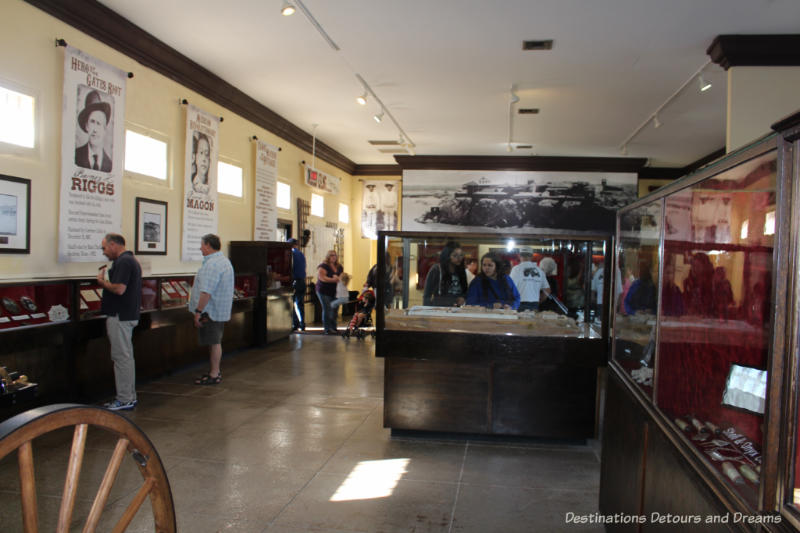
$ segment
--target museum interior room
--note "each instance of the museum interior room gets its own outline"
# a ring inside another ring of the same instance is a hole
[[[238,0],[228,3],[180,0],[2,0],[0,68],[0,531],[149,531],[321,533],[600,531],[800,531],[800,4],[795,0],[660,0],[371,2],[366,0]]]

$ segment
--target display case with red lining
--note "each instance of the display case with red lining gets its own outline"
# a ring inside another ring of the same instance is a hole
[[[161,309],[168,309],[180,307],[185,307],[188,303],[190,297],[193,280],[193,276],[167,276],[161,278],[160,285]]]
[[[794,499],[800,480],[797,439],[798,337],[800,201],[796,156],[800,127],[794,126],[793,132],[771,135],[625,208],[618,215],[617,266],[625,273],[620,304],[616,306],[612,322],[614,331],[603,444],[600,508],[602,514],[621,512],[648,516],[652,513],[695,514],[699,508],[710,515],[756,517],[769,515],[783,526],[766,530],[800,530],[800,513]],[[651,296],[637,300],[643,309],[641,318],[634,299],[624,293],[642,279],[633,263],[647,264]],[[621,482],[635,480],[623,489]]]
[[[63,322],[68,321],[72,318],[71,291],[71,283],[62,281],[44,282],[34,282],[16,283],[0,286],[0,330],[12,329],[29,326]]]

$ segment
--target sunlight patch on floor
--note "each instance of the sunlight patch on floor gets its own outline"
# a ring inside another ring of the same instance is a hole
[[[330,501],[347,501],[380,498],[391,496],[400,478],[407,472],[406,468],[411,459],[405,458],[370,461],[363,461],[358,463],[330,499]]]

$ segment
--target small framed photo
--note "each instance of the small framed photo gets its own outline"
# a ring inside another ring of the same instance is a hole
[[[140,255],[167,255],[167,202],[137,197],[136,202],[136,237],[135,254]]]
[[[8,176],[0,174],[0,253],[23,254],[30,254],[30,227],[31,183],[29,179]]]

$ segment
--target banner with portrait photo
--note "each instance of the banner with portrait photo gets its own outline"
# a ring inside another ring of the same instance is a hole
[[[209,114],[192,105],[186,105],[186,126],[185,167],[183,207],[182,250],[182,261],[201,261],[203,257],[200,250],[201,236],[211,233],[217,234],[218,223],[217,172],[219,141],[219,118]]]
[[[383,230],[390,231],[398,229],[399,199],[399,181],[388,181],[370,180],[363,182],[361,224],[362,238],[377,239],[377,232]]]
[[[257,241],[272,241],[276,240],[277,218],[277,207],[276,203],[277,185],[277,163],[278,151],[277,147],[255,140],[255,210],[253,234],[253,239]]]
[[[110,232],[121,233],[122,195],[122,180],[124,161],[124,116],[127,73],[68,45],[65,50],[62,120],[61,173],[58,255],[59,262],[90,262],[105,261],[100,246],[103,237]]]

